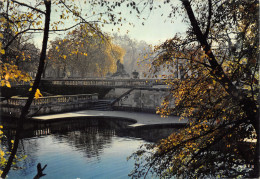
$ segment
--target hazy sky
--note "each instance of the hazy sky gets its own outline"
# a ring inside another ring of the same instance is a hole
[[[129,21],[121,26],[105,25],[102,30],[109,33],[113,33],[118,32],[121,36],[127,34],[127,30],[129,36],[140,41],[143,40],[150,44],[155,45],[163,41],[172,37],[177,33],[181,33],[185,31],[186,25],[181,22],[181,18],[170,19],[166,17],[171,11],[170,5],[163,5],[162,1],[158,1],[154,1],[154,5],[162,4],[161,8],[155,9],[149,12],[149,8],[143,11],[139,20],[136,16],[137,14],[132,9],[128,7],[127,8],[125,3],[115,10],[115,12],[121,12],[123,18],[125,18]],[[93,8],[88,6],[81,3],[82,14],[86,13],[91,14],[94,10],[97,14],[104,10],[99,7]],[[60,15],[52,8],[52,13],[51,19],[54,21],[59,19]],[[41,44],[42,35],[36,37],[34,41],[39,48]],[[69,21],[65,21],[64,27],[70,26],[74,23],[72,19]],[[57,36],[52,34],[50,36],[50,40],[54,39]],[[128,26],[128,22],[131,22],[134,24],[134,27],[129,25]],[[93,20],[98,19],[94,15]],[[173,23],[170,21],[172,20],[176,21]],[[64,35],[64,32],[59,34]],[[176,0],[176,3],[180,2]],[[161,14],[165,14],[162,17]],[[143,20],[144,17],[147,20]],[[120,31],[117,29],[120,28]],[[130,10],[132,13],[130,14]],[[144,25],[141,24],[144,23]]]
[[[149,10],[142,13],[141,16],[142,17],[146,18],[146,20],[140,20],[136,18],[136,14],[129,14],[130,8],[126,8],[122,7],[122,15],[128,19],[135,24],[135,27],[130,26],[126,24],[121,27],[120,28],[120,34],[122,35],[126,34],[127,30],[129,30],[128,36],[129,34],[129,36],[138,40],[143,40],[154,45],[167,39],[173,37],[176,33],[180,33],[185,32],[186,28],[186,25],[182,22],[180,16],[179,18],[171,19],[167,17],[168,15],[171,11],[171,9],[169,5],[164,5],[162,4],[161,8],[155,9],[150,12]],[[111,32],[111,27],[107,27],[102,30],[109,32]],[[173,23],[170,21],[172,20],[176,21]],[[161,14],[165,14],[162,17]],[[144,22],[144,25],[141,24]]]

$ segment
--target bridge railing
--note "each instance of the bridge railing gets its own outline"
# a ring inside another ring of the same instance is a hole
[[[30,107],[29,116],[40,115],[46,114],[63,112],[77,110],[81,109],[82,110],[86,109],[92,105],[92,103],[97,101],[98,99],[98,94],[81,94],[77,95],[73,95],[55,96],[41,97],[37,99],[34,99]],[[23,97],[13,97],[9,99],[1,102],[0,103],[0,109],[1,115],[18,118],[20,116],[22,109],[22,107],[26,104],[27,98]]]
[[[144,87],[156,85],[161,85],[163,84],[163,80],[151,79],[44,79],[44,81],[45,81],[52,84],[53,85],[74,85],[92,86],[120,86],[131,87],[135,87],[139,86],[140,87]]]
[[[33,106],[48,105],[58,105],[64,103],[78,103],[88,101],[94,101],[98,100],[98,94],[94,93],[96,94],[88,94],[70,95],[57,96],[39,97],[38,99],[34,99],[31,105],[33,108]],[[23,106],[26,104],[27,98],[25,97],[13,97],[1,103],[11,106]]]
[[[62,79],[44,78],[40,81],[45,82],[49,84],[56,85],[64,85],[87,86],[99,86],[118,87],[151,87],[155,85],[163,85],[165,79],[107,79],[103,78],[85,79],[77,79],[79,78],[73,79],[74,78],[68,79]],[[33,80],[29,81],[31,82],[18,82],[20,83],[15,82],[11,82],[11,86],[29,86],[30,83],[33,83]]]

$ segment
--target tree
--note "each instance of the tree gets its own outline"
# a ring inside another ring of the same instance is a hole
[[[112,43],[108,35],[104,34],[106,39],[101,38],[86,25],[82,25],[69,33],[64,39],[58,39],[52,42],[52,45],[49,51],[48,55],[54,69],[60,68],[64,70],[63,74],[77,75],[76,77],[100,77],[104,76],[109,72],[114,73],[116,70],[116,60],[123,60],[124,52],[122,48],[113,44]]]
[[[115,33],[114,35],[113,33],[113,42],[118,45],[125,50],[124,62],[124,66],[127,72],[130,74],[136,70],[143,73],[146,68],[140,67],[138,65],[138,60],[143,59],[144,56],[149,53],[150,49],[150,47],[146,42],[142,41],[138,41],[134,39],[132,39],[127,35],[121,36]]]
[[[166,82],[172,89],[165,99],[159,112],[163,115],[169,115],[175,112],[179,113],[181,118],[187,117],[189,121],[186,127],[155,144],[146,145],[132,155],[136,160],[135,169],[131,172],[131,177],[138,177],[147,176],[148,172],[164,177],[174,176],[188,178],[219,177],[229,178],[240,177],[259,177],[259,104],[257,100],[259,92],[259,64],[258,57],[259,51],[258,14],[259,2],[242,0],[224,1],[213,0],[203,1],[197,1],[181,0],[181,6],[171,4],[172,10],[168,17],[172,17],[177,14],[182,15],[184,20],[189,26],[185,36],[178,35],[166,41],[155,49],[156,57],[152,63],[151,71],[155,74],[164,70],[171,72]],[[174,69],[177,63],[181,63],[184,72],[182,80],[174,78]],[[170,107],[171,102],[175,107]]]
[[[9,158],[0,177],[5,178],[9,171],[15,156],[18,147],[20,135],[23,131],[23,125],[29,111],[30,106],[34,98],[38,98],[40,96],[39,85],[44,69],[46,58],[47,47],[49,35],[49,32],[63,32],[74,28],[81,24],[86,24],[101,37],[103,36],[102,32],[99,29],[97,23],[110,24],[108,23],[121,24],[122,20],[118,18],[119,13],[112,12],[116,6],[120,6],[119,2],[111,3],[108,1],[102,1],[96,2],[95,0],[91,1],[84,1],[83,3],[88,5],[91,7],[101,6],[104,11],[96,13],[92,10],[89,14],[83,15],[79,5],[74,1],[52,0],[45,0],[43,1],[39,0],[28,3],[15,0],[5,0],[0,3],[1,25],[0,23],[1,28],[0,39],[1,37],[0,50],[1,65],[0,71],[2,85],[5,85],[11,88],[10,81],[20,80],[21,81],[28,81],[29,77],[21,72],[15,64],[9,63],[7,58],[5,58],[5,52],[9,50],[11,46],[22,34],[29,33],[42,33],[43,37],[42,46],[36,75],[26,103],[22,110],[20,117],[18,120],[17,129],[14,142],[14,145]],[[50,21],[51,15],[51,9],[54,9],[57,13],[58,20]],[[71,17],[69,26],[64,27],[63,24]],[[8,34],[9,39],[4,38],[4,34]],[[92,20],[87,21],[86,18],[90,16]],[[42,18],[46,18],[43,23]]]

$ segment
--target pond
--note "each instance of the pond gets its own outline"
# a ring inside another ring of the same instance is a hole
[[[43,172],[47,174],[44,178],[103,178],[127,178],[134,165],[134,161],[131,160],[127,161],[127,157],[131,155],[141,145],[155,140],[152,135],[156,136],[156,141],[158,138],[158,133],[165,135],[168,135],[173,129],[160,129],[147,131],[147,129],[141,130],[131,130],[124,128],[128,125],[132,123],[132,121],[116,119],[81,119],[65,120],[49,123],[48,122],[31,124],[23,134],[18,151],[18,156],[22,156],[27,155],[27,158],[17,163],[16,170],[11,170],[8,175],[8,178],[33,178],[36,173],[36,167],[39,162],[43,165],[47,164],[47,168]],[[4,124],[4,132],[8,139],[13,138],[14,132],[13,128],[8,125]],[[4,143],[4,145],[8,146],[8,142]]]

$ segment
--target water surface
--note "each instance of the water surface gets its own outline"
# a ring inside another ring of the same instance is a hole
[[[26,159],[18,163],[15,171],[14,169],[9,172],[8,178],[33,178],[36,174],[36,168],[37,164],[48,165],[44,172],[47,175],[42,178],[63,178],[61,179],[85,178],[89,179],[94,178],[127,178],[134,166],[134,161],[126,159],[143,144],[153,141],[154,138],[158,139],[158,134],[162,134],[167,136],[170,130],[158,129],[131,130],[126,128],[132,121],[116,119],[81,119],[60,121],[51,123],[47,122],[30,124],[24,132],[18,150],[18,156],[28,155]],[[15,133],[13,128],[9,125],[4,124],[4,132],[9,141]],[[4,145],[8,146],[11,143],[5,142]]]
[[[33,178],[36,173],[36,167],[38,163],[49,165],[44,171],[47,175],[43,178],[127,178],[133,167],[134,161],[127,161],[127,157],[133,152],[142,144],[146,143],[145,141],[139,138],[118,136],[115,131],[124,124],[117,121],[104,125],[105,122],[92,120],[87,122],[81,121],[75,121],[50,124],[45,124],[40,128],[24,131],[24,138],[21,140],[18,151],[18,156],[28,155],[26,159],[18,163],[16,167],[19,170],[11,170],[7,178]],[[12,129],[4,131],[8,138],[12,137],[14,132]]]

